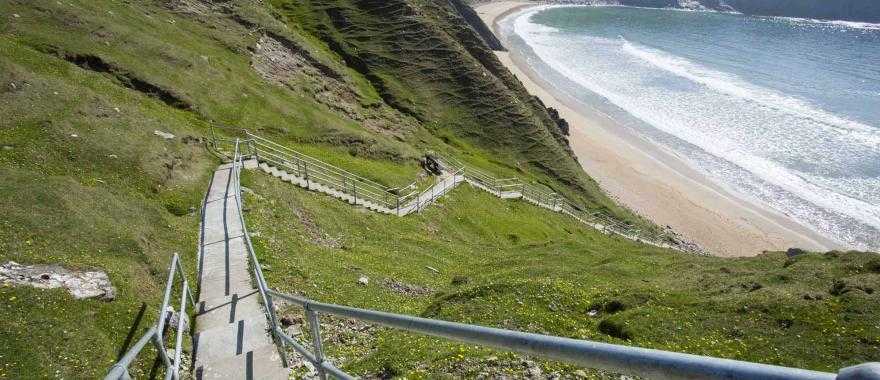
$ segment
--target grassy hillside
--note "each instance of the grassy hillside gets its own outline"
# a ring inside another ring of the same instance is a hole
[[[445,152],[500,175],[516,175],[552,188],[632,223],[644,223],[607,199],[589,177],[580,171],[548,115],[498,62],[448,3],[412,0],[367,1],[149,0],[12,0],[0,2],[0,186],[0,263],[57,264],[70,268],[105,270],[119,291],[115,301],[75,300],[64,291],[0,286],[0,378],[97,378],[154,319],[170,256],[177,251],[190,271],[194,267],[199,204],[212,171],[220,161],[206,150],[204,140],[212,126],[222,135],[234,136],[244,127],[390,186],[404,185],[419,173],[418,157],[430,150]],[[457,190],[462,198],[418,217],[403,219],[364,214],[326,199],[304,195],[267,178],[255,177],[253,185],[265,198],[255,201],[252,222],[264,235],[258,241],[274,284],[325,300],[572,336],[595,333],[596,320],[583,318],[581,305],[598,297],[619,298],[632,307],[612,318],[623,318],[659,289],[678,285],[692,293],[681,308],[697,313],[715,294],[694,292],[699,281],[759,282],[769,290],[780,267],[778,254],[742,262],[678,256],[582,231],[570,222],[514,202],[502,205],[466,189]],[[831,328],[831,316],[848,329],[840,340],[819,342],[825,353],[834,352],[845,362],[876,356],[877,327],[863,326],[854,313],[876,307],[876,296],[855,289],[837,298],[826,297],[805,331]],[[382,333],[380,347],[347,366],[363,373],[412,371],[412,365],[439,374],[455,364],[449,360],[417,361],[417,357],[448,358],[454,345],[428,352],[428,340],[393,360],[400,335]],[[793,289],[823,293],[833,278],[876,289],[876,275],[864,271],[869,257],[855,254],[832,258],[813,256],[802,259],[811,275],[792,279]],[[691,340],[667,337],[671,327],[656,329],[632,327],[634,343],[700,351]],[[410,284],[393,285],[419,297],[395,296],[372,286],[384,276]],[[368,270],[374,284],[363,290],[347,274]],[[703,323],[734,323],[720,312],[707,314]],[[553,314],[541,298],[560,293]],[[503,218],[493,216],[491,205],[513,209]],[[375,230],[396,237],[396,246],[374,235]],[[493,304],[509,306],[516,314],[492,312]],[[804,366],[838,365],[807,357]],[[693,277],[671,278],[693,264]],[[477,361],[482,352],[469,349],[461,354]],[[153,363],[148,356],[137,369],[149,372]],[[438,277],[424,272],[426,265],[439,269]],[[360,270],[346,269],[338,254]],[[156,135],[155,130],[175,135],[171,140]],[[543,322],[526,323],[528,316],[539,316]],[[266,223],[277,216],[281,222],[274,227]],[[568,238],[555,238],[561,227]]]
[[[486,141],[471,139],[430,119],[430,103],[401,109],[402,96],[389,97],[370,72],[351,65],[318,36],[301,31],[281,11],[257,1],[240,0],[215,4],[193,0],[93,1],[15,0],[0,2],[0,108],[4,116],[0,124],[0,187],[5,195],[0,202],[0,260],[31,264],[60,264],[70,269],[105,270],[119,291],[115,302],[75,301],[63,290],[45,291],[9,286],[0,288],[4,302],[0,309],[0,378],[52,377],[93,378],[100,374],[153,319],[170,255],[178,251],[187,263],[193,263],[198,219],[196,211],[211,171],[219,161],[207,152],[202,141],[212,124],[229,136],[238,133],[221,127],[248,128],[394,187],[409,182],[418,171],[417,157],[430,149],[452,152],[477,165],[508,173],[522,171],[509,162],[490,159],[494,155],[480,146]],[[481,83],[443,90],[447,96],[466,97]],[[621,216],[625,215],[596,191],[582,196],[601,200]],[[533,151],[561,152],[558,146],[547,142]],[[534,179],[554,184],[547,173],[536,172]],[[280,50],[287,67],[271,64]],[[176,135],[168,141],[153,134],[156,130]],[[463,51],[456,41],[444,35],[443,42]],[[395,76],[391,67],[383,75]],[[398,81],[400,92],[408,88]]]
[[[788,259],[785,253],[768,253],[755,258],[729,259],[688,255],[648,247],[584,229],[568,218],[519,202],[502,201],[466,185],[422,213],[401,219],[361,212],[332,198],[304,191],[264,174],[251,173],[245,182],[256,194],[245,198],[251,210],[247,216],[269,283],[286,292],[299,293],[321,301],[518,330],[835,372],[843,366],[880,359],[880,326],[874,317],[880,310],[880,261],[875,253],[811,253]],[[330,356],[346,368],[362,375],[391,374],[408,378],[507,374],[524,378],[529,367],[518,356],[325,318]],[[554,363],[538,361],[544,373],[575,374],[577,369]],[[295,307],[281,314],[298,321],[301,312]],[[363,275],[370,279],[366,287],[357,281]]]

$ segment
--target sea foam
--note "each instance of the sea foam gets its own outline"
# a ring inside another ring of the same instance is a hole
[[[697,167],[708,171],[710,177],[760,200],[830,236],[858,249],[867,247],[850,229],[850,224],[833,215],[842,215],[880,231],[880,205],[869,200],[880,199],[880,178],[874,176],[862,178],[843,178],[853,163],[880,157],[880,129],[825,110],[809,101],[751,83],[737,75],[708,67],[674,54],[627,40],[573,34],[531,21],[532,16],[553,7],[529,9],[513,20],[513,30],[547,66],[643,122],[733,166],[716,166],[697,161]],[[829,166],[817,172],[805,171],[805,167]],[[747,172],[751,179],[743,178],[741,170]],[[816,161],[797,164],[804,159]],[[863,156],[872,150],[874,156]]]

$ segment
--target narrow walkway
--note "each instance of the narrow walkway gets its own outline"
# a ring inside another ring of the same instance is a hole
[[[425,207],[432,204],[439,198],[452,190],[459,184],[465,181],[463,176],[456,174],[445,172],[440,176],[432,187],[419,194],[415,199],[405,206],[401,206],[399,215],[404,216],[414,212],[418,212]]]
[[[459,184],[466,181],[463,175],[446,172],[439,176],[435,184],[422,192],[415,198],[406,204],[401,204],[399,208],[390,208],[378,205],[363,198],[358,198],[332,187],[314,181],[310,181],[300,176],[293,174],[264,162],[250,167],[256,167],[264,172],[282,180],[312,191],[324,193],[343,200],[351,204],[360,205],[370,210],[387,214],[395,214],[399,216],[404,216],[414,212],[419,212],[425,207],[435,202],[438,198],[452,190]]]
[[[283,367],[278,351],[268,334],[268,322],[263,308],[259,302],[259,293],[252,283],[249,267],[249,257],[237,204],[231,164],[220,165],[214,174],[205,203],[200,241],[199,296],[194,344],[195,379],[288,379],[288,370]]]

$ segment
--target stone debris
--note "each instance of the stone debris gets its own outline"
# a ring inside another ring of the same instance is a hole
[[[165,325],[170,329],[177,330],[178,325],[181,314],[175,311],[173,307],[169,305],[166,309],[166,320]],[[190,320],[188,315],[183,314],[183,326],[182,331],[189,331]]]
[[[319,102],[339,112],[373,132],[398,138],[406,137],[405,131],[415,129],[414,119],[387,105],[383,104],[377,107],[364,107],[359,100],[360,95],[353,91],[352,86],[344,75],[340,75],[335,69],[315,58],[311,53],[294,42],[278,35],[270,33],[262,36],[252,49],[251,67],[268,82],[295,90],[309,93]]]
[[[369,278],[366,276],[360,276],[358,280],[358,283],[365,286],[369,284]]]
[[[158,136],[167,140],[174,139],[175,137],[176,136],[170,133],[157,130],[155,130],[154,133],[154,135]]]
[[[322,341],[325,346],[336,346],[357,347],[355,356],[366,356],[375,346],[377,332],[383,329],[362,321],[326,315],[321,317],[321,331]],[[280,321],[287,335],[309,347],[311,338],[310,329],[305,318],[300,315],[287,314],[280,317]],[[313,364],[307,360],[296,351],[291,351],[288,357],[294,378],[306,380],[311,379],[319,379],[317,371]],[[345,357],[327,357],[331,363],[345,363],[349,359]]]
[[[116,289],[112,285],[107,274],[101,271],[73,271],[57,265],[40,265],[26,266],[10,261],[0,266],[0,281],[4,284],[25,285],[43,289],[50,289],[64,287],[75,299],[99,298],[108,302],[116,298]]]
[[[383,282],[383,285],[389,289],[395,292],[411,296],[424,296],[432,294],[434,291],[433,289],[416,285],[410,284],[395,280],[386,278]]]

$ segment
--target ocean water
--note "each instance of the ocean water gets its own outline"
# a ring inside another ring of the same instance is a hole
[[[661,146],[734,193],[779,211],[849,248],[880,250],[880,25],[643,8],[574,6],[545,6],[528,9],[501,20],[501,32],[511,49],[516,49],[542,78],[578,101],[611,116],[623,127]]]

